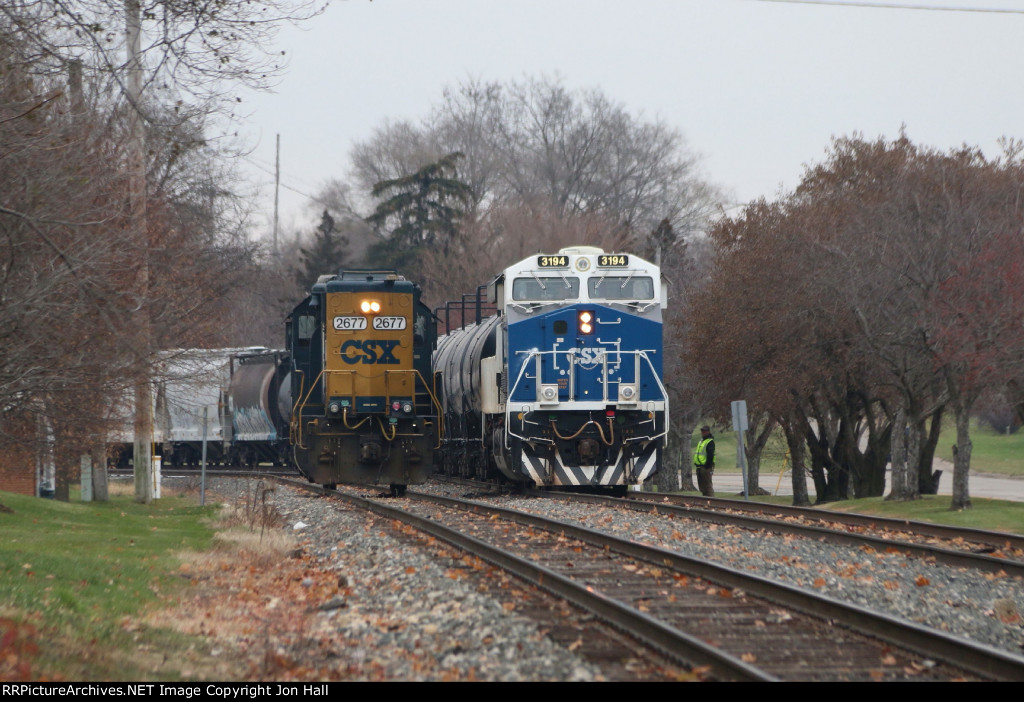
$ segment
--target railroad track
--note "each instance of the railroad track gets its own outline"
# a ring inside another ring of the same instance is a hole
[[[266,466],[254,468],[222,467],[212,467],[208,466],[205,472],[208,477],[279,477],[299,479],[301,475],[297,470],[288,468]],[[199,477],[203,471],[197,466],[162,466],[161,471],[161,477]],[[117,477],[129,477],[133,475],[132,469],[117,468],[108,470],[109,475]]]
[[[632,493],[626,498],[529,490],[526,494],[536,497],[584,502],[622,509],[675,516],[723,525],[765,530],[833,543],[888,552],[894,551],[948,565],[970,568],[985,572],[1024,577],[1024,537],[1013,534],[972,529],[961,529],[932,524],[810,509],[723,499],[647,493]]]
[[[715,680],[1024,680],[1024,658],[982,646],[753,575],[653,547],[626,541],[594,530],[475,502],[409,492],[407,500],[388,502],[342,494],[338,496],[365,509],[404,522],[505,569],[590,612],[671,659],[705,672]]]
[[[962,543],[964,547],[982,553],[990,553],[996,549],[1005,553],[1000,557],[1024,560],[1024,535],[963,527],[953,527],[925,522],[834,511],[823,508],[800,507],[747,501],[730,498],[712,498],[681,495],[664,495],[636,492],[629,495],[631,499],[659,502],[667,497],[670,503],[720,511],[735,511],[814,522],[833,527],[838,526],[848,530],[862,530],[883,531],[887,534],[909,532],[916,536]]]

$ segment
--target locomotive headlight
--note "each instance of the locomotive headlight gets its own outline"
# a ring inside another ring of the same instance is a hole
[[[541,385],[540,390],[540,398],[541,402],[549,403],[558,402],[558,391],[556,385],[550,384],[552,385]]]
[[[621,402],[636,402],[637,388],[633,385],[621,385],[619,389],[619,397]]]
[[[580,334],[588,335],[594,333],[594,328],[593,324],[594,320],[594,312],[585,310],[578,313],[578,330]]]
[[[365,300],[360,303],[360,308],[363,313],[375,313],[380,312],[381,306],[379,302],[374,300]]]
[[[407,414],[411,414],[414,408],[412,402],[405,402],[402,406],[402,411]]]

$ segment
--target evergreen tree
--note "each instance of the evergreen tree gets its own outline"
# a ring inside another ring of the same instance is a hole
[[[456,162],[463,154],[455,152],[421,168],[412,174],[375,183],[371,194],[377,198],[384,198],[366,221],[372,225],[387,232],[385,240],[373,246],[370,256],[371,260],[384,262],[398,269],[406,268],[420,257],[422,247],[438,248],[447,253],[457,232],[459,223],[472,199],[472,189],[457,178]]]
[[[300,248],[299,262],[295,269],[295,279],[303,291],[307,292],[322,274],[336,273],[345,265],[348,242],[347,237],[335,232],[335,221],[325,209],[321,221],[316,231],[311,245],[307,248]]]

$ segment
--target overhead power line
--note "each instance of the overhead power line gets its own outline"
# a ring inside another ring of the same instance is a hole
[[[860,2],[852,0],[752,0],[756,2],[764,2],[814,5],[879,9],[892,9],[915,10],[946,12],[1013,14],[1024,14],[1024,9],[988,8],[944,6],[932,5],[913,5],[901,3],[886,3]]]
[[[319,202],[323,202],[315,196],[284,183],[279,184],[283,188],[310,199]],[[274,176],[274,172],[270,170],[252,157],[244,156],[244,160],[248,161],[251,165],[269,175]]]
[[[292,186],[284,182],[279,183],[280,188],[287,190],[302,196],[316,203],[325,207],[337,207],[336,203],[329,202],[315,195]],[[272,176],[275,174],[251,156],[243,156],[242,158],[247,161],[255,168]],[[344,211],[362,220],[362,218],[359,214],[347,207]],[[270,185],[273,183],[264,183],[264,185]]]

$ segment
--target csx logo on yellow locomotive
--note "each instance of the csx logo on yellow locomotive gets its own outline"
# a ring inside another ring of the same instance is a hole
[[[350,365],[361,364],[400,364],[399,360],[394,354],[394,349],[399,345],[400,341],[396,340],[351,339],[344,342],[340,348],[340,357],[343,362]]]

